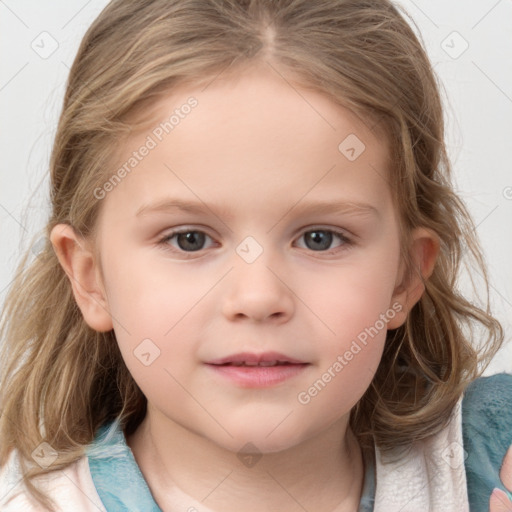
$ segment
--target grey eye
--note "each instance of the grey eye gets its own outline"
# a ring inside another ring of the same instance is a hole
[[[304,233],[304,239],[307,247],[312,250],[326,250],[331,246],[333,238],[333,232],[326,230],[312,230]]]
[[[187,251],[197,251],[202,249],[204,245],[206,236],[205,234],[199,231],[188,231],[174,234],[171,238],[176,236],[177,243],[180,249]]]

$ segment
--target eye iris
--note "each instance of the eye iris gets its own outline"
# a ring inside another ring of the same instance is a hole
[[[177,233],[177,241],[179,246],[182,250],[186,250],[195,251],[200,250],[202,245],[204,244],[205,236],[203,233],[195,231],[191,231],[183,233]]]
[[[325,231],[310,231],[305,234],[306,245],[313,250],[320,250],[329,248],[332,242],[332,233]],[[320,248],[319,245],[311,247],[307,240],[313,240],[314,244],[320,244]]]

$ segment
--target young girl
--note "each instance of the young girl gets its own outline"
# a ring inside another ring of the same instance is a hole
[[[443,115],[437,83],[425,53],[407,22],[387,0],[145,0],[113,0],[86,32],[71,71],[51,161],[51,214],[45,248],[33,259],[24,259],[3,311],[0,438],[0,496],[3,511],[316,511],[458,511],[511,510],[512,456],[504,457],[512,441],[512,376],[478,377],[502,343],[501,327],[489,312],[460,295],[455,282],[464,255],[486,276],[470,217],[450,186],[450,167],[443,140]]]

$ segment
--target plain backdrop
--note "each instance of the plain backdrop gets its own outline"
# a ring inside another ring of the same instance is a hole
[[[504,325],[507,343],[486,373],[512,372],[512,159],[512,3],[508,0],[399,0],[416,24],[413,28],[420,35],[443,86],[442,92],[446,110],[448,147],[455,174],[457,190],[472,214],[485,252],[491,279],[492,310]],[[0,305],[14,276],[15,267],[23,251],[37,243],[48,216],[48,162],[68,72],[83,34],[108,1],[104,0],[0,0],[0,104],[2,124],[0,134]]]

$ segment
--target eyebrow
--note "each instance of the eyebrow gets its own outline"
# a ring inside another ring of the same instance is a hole
[[[371,215],[380,216],[379,211],[375,207],[368,203],[347,201],[342,200],[336,201],[329,201],[307,202],[297,203],[289,207],[283,217],[295,210],[295,213],[304,215],[311,214],[342,213],[360,215]],[[225,205],[209,205],[205,203],[189,201],[176,198],[164,198],[166,199],[143,205],[137,210],[136,215],[138,217],[154,213],[168,213],[176,210],[191,213],[206,213],[208,210],[216,215],[230,217],[230,212]]]

